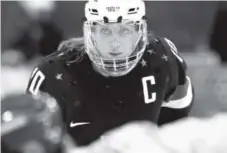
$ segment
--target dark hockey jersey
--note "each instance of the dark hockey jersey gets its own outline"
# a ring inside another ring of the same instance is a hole
[[[75,39],[63,42],[60,46],[58,51],[50,55],[42,60],[39,66],[36,67],[32,73],[27,89],[27,93],[35,95],[41,91],[46,92],[56,98],[62,109],[65,123],[68,131],[79,145],[85,145],[100,137],[105,132],[111,129],[122,125],[131,121],[146,120],[156,123],[159,116],[162,104],[169,101],[170,97],[179,85],[183,85],[187,79],[185,74],[186,64],[178,54],[175,45],[167,39],[158,37],[154,37],[148,44],[144,54],[135,68],[126,75],[118,77],[105,77],[93,70],[92,64],[84,50],[83,44],[77,44]]]

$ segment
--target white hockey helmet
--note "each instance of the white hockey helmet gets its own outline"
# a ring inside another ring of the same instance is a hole
[[[100,70],[104,73],[109,76],[115,77],[125,75],[129,73],[137,64],[141,58],[143,54],[147,44],[147,24],[145,16],[145,3],[141,0],[89,0],[85,6],[85,12],[84,31],[84,39],[85,49],[88,55],[94,66]]]

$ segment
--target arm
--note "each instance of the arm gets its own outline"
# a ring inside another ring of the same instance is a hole
[[[39,67],[36,67],[31,74],[30,79],[28,83],[28,84],[27,88],[26,93],[29,94],[33,96],[37,96],[39,93],[39,92],[43,90],[44,85],[46,77],[42,71],[41,71]]]
[[[169,89],[166,96],[167,97],[165,102],[163,102],[161,111],[159,119],[159,125],[173,121],[185,117],[187,117],[191,109],[193,103],[194,95],[194,91],[190,77],[186,75],[187,67],[186,63],[183,59],[178,53],[176,48],[174,44],[169,40],[165,38],[166,43],[169,47],[170,51],[173,56],[173,58],[176,62],[175,66],[177,70],[177,72],[176,70],[178,80],[176,85],[172,88]]]

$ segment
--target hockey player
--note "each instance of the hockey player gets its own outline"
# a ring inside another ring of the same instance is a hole
[[[129,122],[141,120],[148,121],[161,125],[187,116],[192,105],[193,95],[191,80],[186,73],[186,63],[178,53],[176,46],[169,39],[156,36],[147,37],[147,23],[145,9],[145,3],[141,0],[123,0],[119,1],[111,0],[91,0],[85,4],[85,19],[83,25],[84,38],[82,42],[76,38],[65,41],[60,44],[58,50],[44,59],[33,71],[27,89],[28,94],[37,95],[39,91],[46,92],[56,98],[63,111],[64,121],[70,135],[74,138],[78,145],[86,145],[98,138],[105,132]]]

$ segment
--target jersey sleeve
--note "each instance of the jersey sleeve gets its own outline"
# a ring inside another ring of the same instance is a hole
[[[39,64],[35,67],[31,73],[30,78],[28,82],[26,93],[31,95],[34,96],[38,96],[36,95],[40,93],[38,92],[45,92],[56,98],[54,95],[55,95],[54,90],[51,88],[49,88],[55,84],[55,83],[53,80],[53,76],[55,68],[53,65],[54,62],[53,62],[57,54],[56,52],[53,53],[47,56],[40,60]]]
[[[192,103],[194,95],[193,94],[193,88],[191,80],[189,76],[188,77],[186,72],[187,70],[187,65],[184,59],[180,56],[176,47],[173,42],[166,38],[164,38],[165,44],[167,49],[169,49],[168,51],[171,57],[174,62],[172,63],[174,68],[174,73],[176,73],[176,75],[173,75],[177,78],[176,82],[173,83],[167,91],[166,96],[166,103],[163,103],[163,107],[167,107],[177,109],[182,109],[188,107]]]
[[[170,55],[168,55],[172,57],[170,58],[175,61],[175,66],[178,71],[177,74],[178,72],[178,84],[180,85],[185,84],[186,80],[186,76],[187,66],[186,61],[182,58],[177,49],[177,48],[174,43],[170,40],[166,38],[164,38],[164,41],[166,48],[168,51]]]
[[[41,92],[44,92],[45,88],[45,86],[46,76],[42,68],[38,66],[38,67],[35,68],[32,72],[29,80],[28,83],[26,91],[26,93],[31,95],[33,96],[37,96],[41,90]]]
[[[54,67],[51,67],[52,64],[49,64],[50,60],[45,58],[40,62],[41,64],[34,69],[31,74],[27,87],[26,92],[28,95],[32,95],[34,97],[39,96],[39,92],[47,94],[56,99],[61,109],[62,114],[63,118],[63,121],[65,121],[65,103],[63,93],[62,95],[61,90],[56,90],[62,87],[60,85],[59,87],[55,80],[56,74],[55,76]]]

